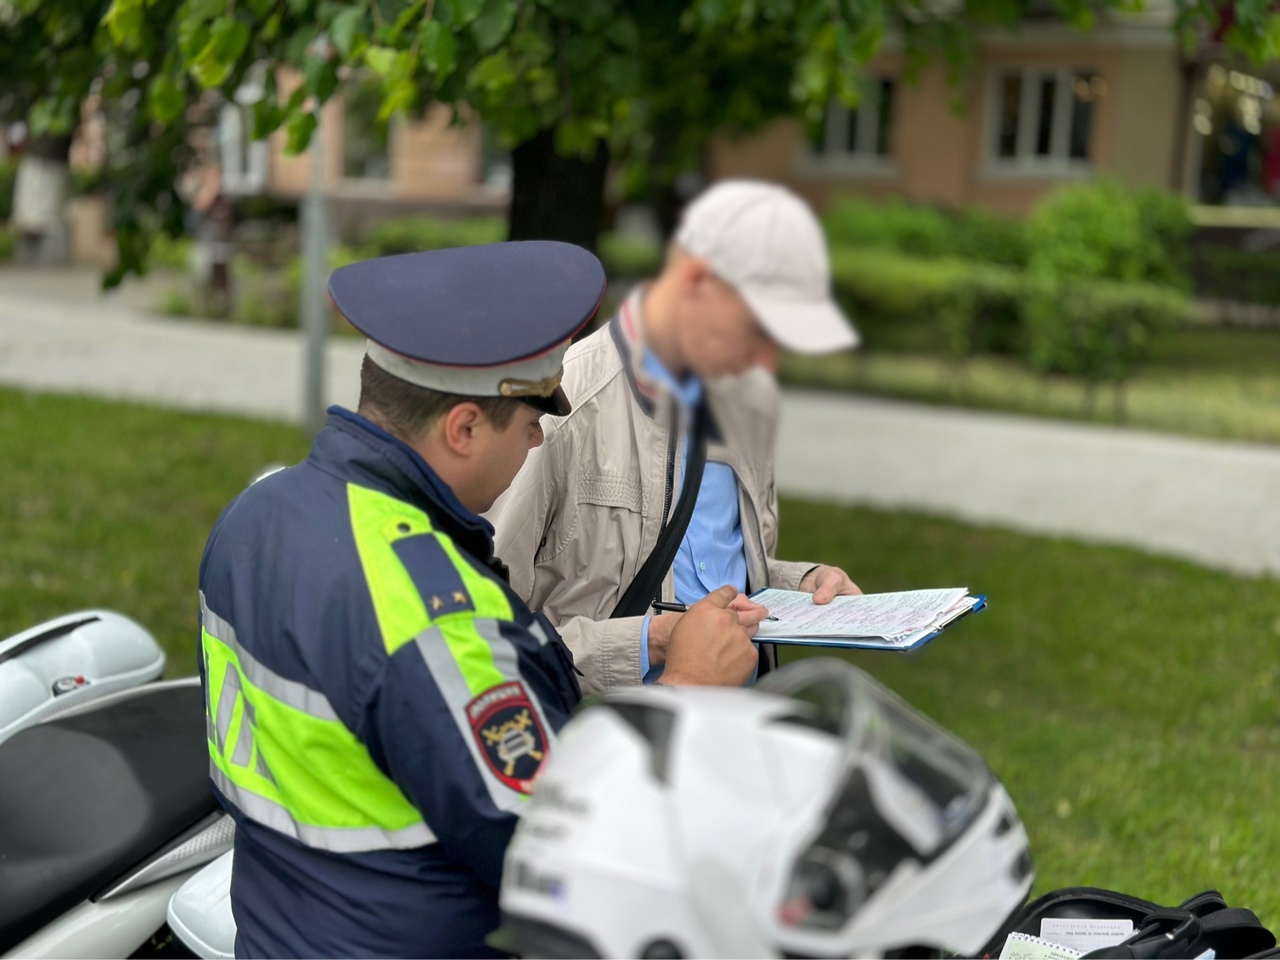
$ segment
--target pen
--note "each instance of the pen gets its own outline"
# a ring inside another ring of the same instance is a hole
[[[654,601],[652,607],[657,610],[664,612],[682,613],[687,612],[687,605],[678,602]],[[779,619],[774,616],[766,616],[765,620],[776,621]]]

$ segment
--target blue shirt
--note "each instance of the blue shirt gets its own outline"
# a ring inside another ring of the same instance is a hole
[[[729,583],[744,592],[747,584],[745,550],[740,520],[737,478],[728,464],[707,461],[692,515],[672,566],[676,601],[692,604],[706,597],[709,592]],[[650,351],[646,351],[643,361],[646,372],[670,388],[681,408],[683,421],[687,424],[703,394],[703,383],[692,375],[679,382]],[[661,676],[662,666],[650,669],[648,651],[649,617],[645,617],[641,636],[641,674],[645,683],[652,683]],[[687,467],[689,449],[685,444],[684,463]],[[675,489],[672,498],[678,498],[680,491]]]

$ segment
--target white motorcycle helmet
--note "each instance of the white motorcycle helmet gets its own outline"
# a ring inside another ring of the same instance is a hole
[[[1025,900],[1034,878],[1026,835],[1009,797],[979,755],[851,665],[835,659],[807,659],[770,673],[754,690],[666,687],[614,691],[580,712],[565,728],[541,773],[506,855],[501,892],[502,925],[489,942],[524,957],[871,957],[915,947],[974,956]]]

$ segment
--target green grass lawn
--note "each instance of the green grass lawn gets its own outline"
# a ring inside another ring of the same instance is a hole
[[[8,636],[49,617],[91,607],[103,606],[133,617],[153,632],[168,651],[170,676],[194,673],[197,636],[197,570],[205,538],[222,508],[268,463],[299,460],[309,447],[297,428],[66,397],[24,394],[5,390],[0,392],[0,550],[0,636]]]
[[[1027,824],[1038,869],[1037,891],[1081,884],[1110,887],[1173,905],[1201,888],[1218,887],[1232,904],[1251,906],[1265,922],[1280,925],[1280,889],[1270,857],[1280,843],[1280,590],[1274,580],[1245,580],[1141,553],[975,528],[933,518],[789,502],[784,504],[782,555],[840,563],[866,591],[961,585],[988,595],[990,606],[911,655],[859,651],[849,656],[922,710],[976,746],[1003,779]]]
[[[1004,779],[1029,829],[1039,872],[1037,890],[1076,884],[1104,885],[1172,904],[1208,885],[1280,926],[1280,892],[1270,860],[1280,838],[1280,704],[1277,700],[1280,642],[1280,591],[1274,581],[1244,580],[1121,549],[1093,547],[907,515],[788,502],[783,505],[783,555],[841,563],[867,591],[954,585],[989,594],[991,606],[911,656],[867,653],[853,657],[912,703],[974,744]],[[207,531],[223,506],[266,464],[299,460],[308,446],[297,429],[222,417],[189,415],[120,404],[0,391],[0,538],[0,635],[9,635],[51,616],[101,605],[131,615],[154,632],[170,654],[170,676],[194,670],[197,566]]]
[[[1085,383],[1071,377],[1041,377],[1013,358],[980,355],[958,368],[936,356],[935,333],[918,325],[904,325],[899,330],[871,324],[865,336],[867,348],[856,352],[820,357],[789,356],[784,359],[781,378],[791,384],[1004,411],[1108,423],[1117,423],[1112,389],[1100,390],[1093,411],[1087,410]],[[1208,437],[1280,443],[1280,330],[1190,328],[1158,337],[1151,361],[1139,370],[1124,389],[1125,422],[1138,427]]]

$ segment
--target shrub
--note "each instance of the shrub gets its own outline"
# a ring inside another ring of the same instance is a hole
[[[0,160],[0,222],[6,222],[11,219],[18,163],[16,159],[9,158]]]
[[[598,254],[610,278],[640,278],[656,275],[661,269],[665,254],[662,244],[657,241],[614,233],[604,233],[599,239]]]
[[[1091,278],[1154,283],[1186,289],[1186,241],[1192,228],[1186,202],[1151,188],[1131,190],[1110,179],[1094,183],[1068,186],[1058,189],[1035,206],[1027,229],[1030,248],[1029,266],[1034,274],[1052,278]]]
[[[961,210],[953,215],[953,228],[954,234],[952,254],[963,258],[1018,268],[1025,267],[1028,261],[1029,253],[1026,225],[1022,221],[993,215],[976,208]]]
[[[1154,187],[1143,187],[1133,192],[1145,241],[1146,260],[1145,279],[1149,282],[1170,286],[1185,291],[1190,291],[1190,238],[1194,230],[1189,203],[1185,198]]]
[[[1029,360],[1040,372],[1061,372],[1077,375],[1094,384],[1107,381],[1120,385],[1140,362],[1148,357],[1154,335],[1178,327],[1186,317],[1187,300],[1180,292],[1156,285],[1073,278],[1058,279],[1042,276],[1033,279],[1027,286],[1024,314],[1026,324]]]
[[[1280,259],[1275,252],[1250,252],[1229,248],[1204,246],[1197,249],[1192,257],[1196,294],[1211,299],[1275,305],[1280,305]]]
[[[997,265],[975,263],[951,258],[917,259],[883,251],[838,249],[831,254],[835,292],[857,324],[898,324],[916,322],[930,324],[935,330],[934,348],[959,360],[978,352],[1014,352],[1020,347],[1020,306],[1024,282],[1019,273]]]
[[[506,237],[506,224],[500,217],[476,217],[454,220],[448,220],[424,216],[413,216],[384,221],[376,225],[365,238],[363,246],[367,248],[368,256],[380,256],[497,242]]]
[[[843,198],[835,204],[825,218],[824,223],[829,241],[833,246],[845,246],[882,248],[927,257],[941,256],[952,252],[948,237],[952,227],[943,211],[931,207],[911,204],[898,200],[876,203],[854,198]]]
[[[154,269],[165,269],[175,271],[185,271],[190,268],[193,242],[189,236],[172,237],[162,232],[156,234],[151,243],[147,259],[148,267]]]
[[[6,261],[13,257],[16,247],[16,238],[14,233],[10,228],[0,227],[0,261]]]
[[[880,203],[847,197],[837,202],[824,219],[825,230],[832,246],[885,249],[930,258],[947,256],[1011,266],[1023,266],[1027,260],[1027,243],[1023,224],[1014,220],[1001,218],[977,209],[952,212],[925,205],[911,204],[898,200]]]

